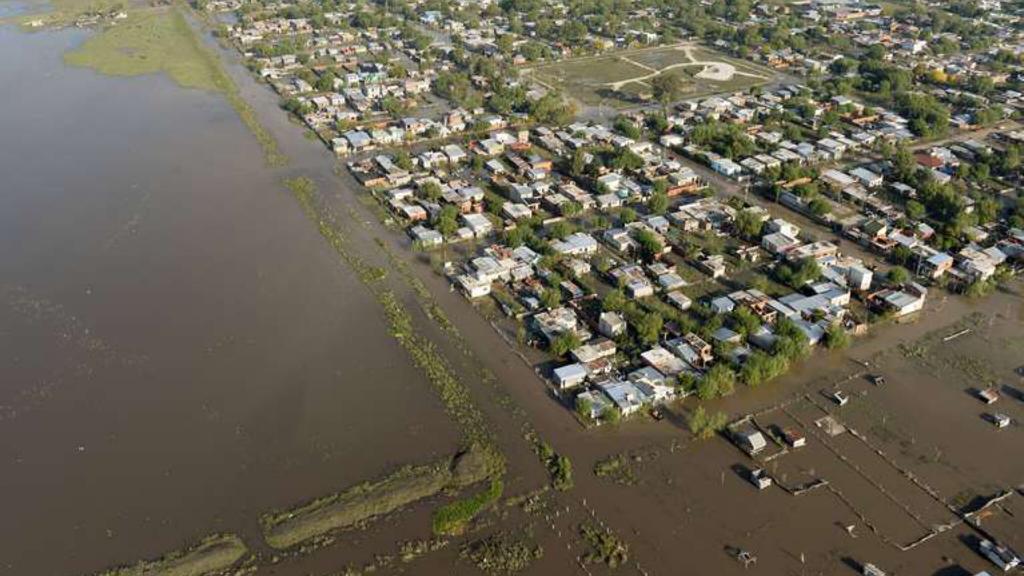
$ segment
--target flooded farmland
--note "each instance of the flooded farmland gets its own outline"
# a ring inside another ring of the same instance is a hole
[[[61,54],[83,40],[85,31],[25,34],[4,26],[0,30],[0,127],[0,170],[4,175],[0,204],[0,487],[4,504],[0,574],[81,574],[159,554],[216,531],[257,532],[259,513],[325,494],[405,464],[450,455],[458,438],[439,401],[390,335],[368,293],[327,247],[273,172],[263,168],[261,151],[231,108],[218,96],[179,88],[164,77],[110,78],[62,65]]]

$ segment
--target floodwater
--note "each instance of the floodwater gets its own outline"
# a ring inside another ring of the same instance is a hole
[[[371,297],[315,231],[280,181],[289,171],[264,169],[260,148],[222,97],[179,88],[162,76],[111,78],[64,66],[60,56],[89,33],[76,30],[28,34],[0,26],[0,357],[0,575],[81,574],[163,553],[217,530],[254,535],[262,512],[326,494],[408,462],[427,461],[452,452],[458,439],[429,385],[386,331],[381,313]]]

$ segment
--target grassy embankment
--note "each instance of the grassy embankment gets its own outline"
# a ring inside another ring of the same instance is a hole
[[[456,480],[454,485],[445,478],[444,467],[435,466],[419,470],[419,478],[414,481],[401,471],[381,481],[361,486],[296,510],[268,518],[265,524],[268,542],[285,547],[319,534],[352,524],[351,519],[361,515],[365,519],[389,511],[449,488],[462,488],[485,478],[491,478],[490,486],[483,492],[445,505],[435,512],[433,526],[437,534],[457,534],[478,514],[501,497],[505,462],[482,413],[474,403],[466,387],[434,344],[414,328],[411,315],[392,290],[383,285],[388,270],[369,264],[352,250],[346,237],[334,214],[318,200],[315,182],[301,177],[285,181],[309,219],[316,224],[320,233],[369,291],[383,310],[390,332],[424,374],[443,402],[446,412],[458,428],[479,472]],[[298,514],[316,519],[299,524],[289,523],[296,535],[289,537],[279,533],[285,528],[275,528],[274,518],[283,519]]]
[[[433,464],[417,466],[407,466],[382,479],[357,485],[340,493],[316,500],[298,508],[281,513],[266,515],[261,519],[267,543],[278,549],[285,549],[331,531],[356,526],[369,519],[392,512],[412,503],[449,489],[458,490],[483,480],[490,475],[488,464],[481,451],[469,451],[450,461],[446,460]]]
[[[108,26],[87,40],[78,48],[64,55],[67,65],[91,68],[103,74],[115,76],[133,76],[161,73],[165,74],[182,87],[204,90],[222,94],[256,138],[262,148],[266,162],[271,166],[281,166],[288,160],[278,149],[276,141],[260,123],[254,111],[239,93],[237,87],[224,69],[217,55],[205,47],[186,19],[180,8],[173,7],[131,9],[126,19]],[[83,0],[60,0],[73,3]]]
[[[248,550],[246,546],[238,536],[231,534],[210,536],[195,546],[187,549],[170,553],[159,559],[151,561],[142,561],[134,565],[115,568],[102,572],[97,576],[201,576],[219,572],[229,569],[245,556]]]

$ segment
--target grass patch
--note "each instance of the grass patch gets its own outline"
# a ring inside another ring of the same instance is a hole
[[[277,148],[277,143],[258,120],[254,111],[238,92],[237,87],[221,65],[218,56],[205,47],[179,8],[160,8],[134,10],[124,22],[106,28],[84,42],[79,48],[65,54],[64,59],[68,65],[93,69],[102,74],[117,76],[133,76],[164,73],[180,86],[223,94],[261,146],[268,165],[279,166],[286,163],[286,159]]]
[[[115,568],[101,573],[97,576],[201,576],[227,570],[244,557],[248,550],[245,544],[238,536],[231,534],[210,536],[195,546],[187,549],[170,553],[159,559],[151,561],[142,561],[134,565]]]

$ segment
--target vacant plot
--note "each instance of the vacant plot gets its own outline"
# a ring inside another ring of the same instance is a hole
[[[623,108],[649,101],[652,95],[651,81],[661,75],[672,75],[683,79],[682,97],[696,97],[715,93],[741,90],[767,82],[773,77],[770,71],[747,62],[737,60],[698,46],[684,43],[676,45],[625,51],[611,54],[573,59],[526,69],[526,73],[540,84],[562,90],[585,105],[607,105]]]

